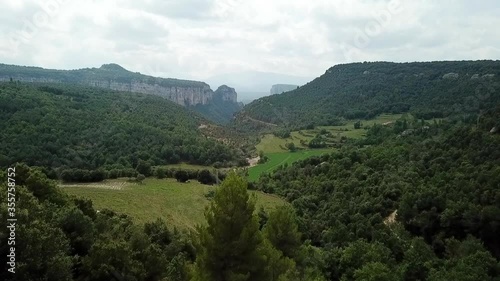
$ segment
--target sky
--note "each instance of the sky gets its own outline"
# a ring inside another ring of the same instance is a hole
[[[398,62],[451,60],[500,59],[500,0],[473,1],[463,0],[421,0],[215,0],[15,0],[0,0],[0,63],[37,66],[46,68],[69,69],[96,67],[106,63],[117,63],[130,70],[156,76],[200,80],[229,73],[250,72],[269,72],[301,77],[318,77],[333,65],[361,61],[394,61]]]

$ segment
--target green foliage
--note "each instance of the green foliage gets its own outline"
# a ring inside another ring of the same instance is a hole
[[[176,171],[174,176],[177,181],[183,183],[187,182],[189,180],[189,176],[187,171],[183,170],[178,170],[180,171]]]
[[[409,112],[418,118],[426,119],[440,118],[457,114],[474,113],[500,103],[499,87],[500,75],[500,61],[451,61],[449,62],[400,63],[379,62],[338,65],[327,70],[325,74],[294,91],[262,98],[254,101],[246,106],[236,119],[236,123],[251,119],[299,129],[321,125],[337,125],[340,116],[347,119],[370,119],[382,113],[390,113],[395,114]],[[457,79],[444,79],[445,75],[452,72],[460,74]],[[479,74],[479,79],[472,79],[472,74]],[[494,74],[493,78],[482,77],[487,74]]]
[[[264,174],[254,186],[259,190],[275,193],[285,198],[292,204],[298,216],[300,232],[315,245],[324,250],[324,266],[327,276],[333,280],[492,280],[500,276],[497,266],[500,252],[496,237],[500,237],[500,208],[499,193],[500,139],[497,134],[489,132],[498,119],[500,110],[486,110],[478,127],[475,118],[464,120],[428,123],[416,122],[401,122],[392,126],[372,126],[367,132],[366,138],[347,145],[337,152],[307,159],[286,167],[277,168],[273,174]],[[474,250],[463,255],[463,242]],[[481,245],[468,242],[468,235],[473,236]],[[412,129],[413,134],[403,134],[402,128]],[[393,214],[396,221],[390,219]]]
[[[259,250],[263,244],[263,240],[258,223],[253,214],[255,203],[248,195],[246,182],[235,174],[231,172],[218,189],[213,200],[205,214],[207,225],[198,227],[197,256],[195,270],[195,280],[221,280],[263,280],[265,261]]]
[[[198,172],[198,181],[202,184],[208,185],[212,185],[216,183],[216,179],[215,177],[210,171],[206,170],[202,170]]]
[[[141,183],[146,179],[145,175],[142,174],[138,174],[136,178],[137,182]]]
[[[290,138],[291,134],[290,130],[285,129],[281,129],[283,130],[280,130],[273,132],[274,135],[280,138],[285,139]]]
[[[292,143],[288,143],[284,146],[291,152],[295,152],[297,149],[297,148],[293,142]]]
[[[266,239],[278,250],[282,252],[285,257],[292,258],[296,258],[298,254],[299,248],[302,244],[301,239],[301,235],[298,230],[297,219],[294,210],[288,206],[283,206],[276,209],[270,213],[263,232]]]
[[[22,161],[31,166],[39,166],[54,169],[61,175],[63,171],[70,170],[65,177],[85,181],[86,175],[76,176],[72,169],[79,169],[85,173],[102,168],[106,170],[134,168],[147,176],[152,173],[147,165],[164,165],[181,161],[196,164],[211,164],[219,161],[223,166],[237,164],[242,157],[235,151],[220,143],[206,138],[198,128],[200,122],[207,123],[200,117],[169,101],[160,97],[149,95],[116,92],[102,89],[60,84],[18,84],[5,82],[0,84],[0,117],[3,121],[0,125],[0,139],[3,144],[0,148],[0,168]]]
[[[143,228],[134,224],[129,217],[106,210],[96,211],[89,200],[72,199],[63,194],[53,181],[47,179],[44,174],[37,170],[23,165],[16,165],[16,178],[20,180],[16,186],[16,217],[18,221],[16,227],[16,269],[15,280],[177,280],[187,280],[185,265],[194,259],[194,250],[184,235],[178,233],[172,234],[162,221],[146,224]],[[0,280],[13,280],[10,272],[3,270],[0,274]],[[7,243],[1,243],[0,254],[5,257],[9,250]],[[1,228],[0,239],[7,241],[7,228]],[[4,173],[0,173],[0,180],[5,191],[7,181]],[[1,207],[5,208],[6,192],[0,193]],[[0,219],[7,221],[6,212],[0,212]]]

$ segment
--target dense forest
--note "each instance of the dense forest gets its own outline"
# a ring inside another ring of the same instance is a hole
[[[114,90],[128,91],[152,94],[165,97],[157,87],[162,87],[163,91],[172,91],[171,97],[178,103],[185,105],[192,110],[202,115],[213,122],[224,124],[231,121],[235,112],[239,111],[241,108],[238,103],[230,101],[222,100],[217,91],[212,91],[209,85],[203,82],[168,78],[163,78],[146,75],[136,72],[129,71],[116,64],[105,64],[98,68],[88,68],[73,70],[61,70],[45,69],[37,67],[31,67],[0,64],[0,81],[43,82],[71,84],[78,84],[86,86],[93,86],[107,88],[112,88],[111,84],[116,84]],[[142,83],[150,87],[149,91],[143,85],[134,89],[133,84]],[[193,93],[198,93],[197,98],[193,98]],[[235,99],[237,94],[234,91]],[[206,100],[202,104],[201,100]]]
[[[172,281],[195,280],[205,281],[238,280],[270,281],[275,280],[324,280],[316,258],[319,249],[309,244],[303,244],[293,209],[287,206],[280,207],[268,214],[260,210],[259,220],[255,211],[255,199],[248,194],[246,181],[234,173],[230,174],[218,189],[205,215],[207,222],[191,233],[170,228],[161,219],[142,225],[135,224],[129,217],[107,210],[96,210],[89,200],[69,197],[40,171],[19,163],[8,173],[0,171],[0,179],[3,187],[8,188],[7,178],[15,178],[16,188],[16,217],[19,222],[16,227],[15,248],[16,265],[13,274],[6,269],[13,268],[5,259],[12,251],[7,243],[1,243],[0,252],[3,269],[0,273],[0,279],[21,281],[38,280],[67,281],[71,280],[108,281],[168,280]],[[7,241],[10,230],[4,227],[0,229],[0,240]],[[1,206],[7,210],[7,193],[0,194]],[[8,212],[0,212],[0,219],[7,222]]]
[[[255,188],[283,196],[293,205],[299,217],[299,229],[312,244],[323,249],[323,267],[328,280],[499,280],[500,276],[500,153],[500,136],[497,131],[500,125],[500,108],[484,112],[477,125],[473,119],[460,119],[429,123],[419,121],[404,123],[406,129],[402,129],[402,120],[392,127],[377,125],[370,128],[366,139],[353,142],[339,151],[322,157],[314,157],[280,169],[257,182]]]
[[[259,100],[249,105],[232,125],[241,124],[247,135],[234,133],[227,127],[216,130],[218,126],[174,103],[153,95],[125,93],[67,84],[32,84],[13,81],[0,83],[0,184],[6,191],[11,189],[15,177],[15,201],[9,201],[7,192],[0,193],[0,219],[7,222],[9,204],[16,203],[16,276],[3,269],[0,280],[83,280],[172,281],[323,281],[330,280],[385,281],[414,280],[447,281],[500,281],[500,110],[498,61],[399,64],[384,63],[364,63],[332,67],[324,76],[292,92]],[[205,223],[189,231],[174,229],[161,220],[138,225],[128,216],[104,209],[96,210],[90,200],[68,196],[54,179],[69,181],[93,181],[135,175],[140,182],[148,176],[171,177],[182,183],[191,180],[218,186],[206,195]],[[192,171],[155,166],[182,162],[220,167],[246,165],[244,153],[223,143],[238,142],[248,149],[251,131],[270,127],[277,136],[289,136],[293,128],[340,123],[349,118],[368,118],[382,112],[398,113],[411,112],[399,120],[381,125],[363,125],[367,136],[357,139],[344,139],[341,147],[331,153],[308,158],[263,174],[257,182],[246,183],[243,170],[229,169],[220,174],[207,169]],[[283,197],[288,203],[271,211],[259,210],[248,188]],[[5,259],[11,251],[7,243],[1,243],[0,256],[5,268],[10,266]],[[0,231],[0,240],[7,241],[10,229],[3,227]],[[5,171],[8,166],[13,168],[11,176]]]
[[[204,87],[209,85],[202,82],[176,79],[170,78],[158,78],[141,74],[137,72],[131,72],[116,64],[105,64],[98,68],[89,68],[74,70],[58,70],[46,69],[38,67],[31,67],[0,64],[0,76],[10,77],[14,80],[20,80],[24,78],[33,78],[46,79],[47,81],[68,83],[71,84],[80,84],[86,81],[95,81],[99,80],[108,81],[112,81],[129,84],[136,81],[142,81],[146,83],[153,83],[165,87]]]
[[[331,68],[322,76],[296,90],[282,94],[261,98],[249,104],[238,115],[236,126],[252,127],[245,123],[253,123],[257,120],[297,129],[312,125],[337,125],[343,119],[370,119],[382,113],[411,113],[417,117],[426,119],[446,117],[457,113],[476,112],[500,103],[500,61],[457,61],[451,62],[402,63],[379,62],[338,65]]]
[[[211,124],[207,120],[165,99],[152,95],[124,93],[94,88],[71,85],[55,84],[28,84],[12,82],[0,83],[0,144],[0,168],[18,162],[24,162],[31,166],[42,166],[60,172],[66,169],[106,170],[117,169],[135,169],[142,160],[150,165],[159,165],[182,162],[195,164],[227,166],[244,165],[245,160],[241,153],[215,140],[208,139],[199,128],[200,124]]]

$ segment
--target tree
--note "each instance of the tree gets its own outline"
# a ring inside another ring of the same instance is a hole
[[[166,170],[161,168],[157,168],[156,171],[156,175],[158,179],[163,179],[165,178],[167,174]]]
[[[274,247],[282,252],[285,257],[293,258],[296,257],[297,252],[301,244],[301,235],[298,230],[297,219],[294,210],[288,206],[281,206],[270,213],[264,228],[264,237],[268,239]]]
[[[216,180],[214,176],[206,169],[199,172],[197,177],[198,181],[202,184],[208,185],[212,185],[216,183]]]
[[[358,121],[354,123],[354,129],[360,129],[361,127],[361,121]]]
[[[189,180],[189,176],[187,172],[183,170],[180,170],[175,172],[174,176],[178,182],[184,183],[188,181]]]
[[[295,152],[297,149],[294,143],[293,142],[292,143],[288,143],[284,146],[291,152]]]
[[[136,178],[137,182],[140,182],[138,183],[142,184],[146,177],[144,177],[146,176],[142,174],[138,174]]]
[[[136,170],[141,174],[145,175],[146,176],[150,176],[151,174],[151,164],[146,161],[143,160],[139,160],[138,163]]]
[[[263,240],[256,217],[253,215],[255,207],[255,199],[250,197],[247,191],[247,184],[244,179],[231,172],[218,189],[213,200],[204,215],[207,221],[207,226],[199,226],[196,244],[197,252],[197,257],[194,270],[195,280],[213,281],[252,280],[266,280],[265,260],[260,251],[264,245]]]

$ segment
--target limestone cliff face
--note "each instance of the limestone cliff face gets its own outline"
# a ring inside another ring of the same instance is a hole
[[[226,85],[222,85],[215,91],[214,96],[215,98],[220,99],[225,102],[228,102],[237,103],[237,94],[234,88],[229,87]]]
[[[157,95],[168,99],[180,105],[185,106],[207,105],[214,102],[214,93],[208,84],[203,82],[173,79],[158,78],[128,71],[120,66],[115,64],[108,64],[98,68],[92,68],[64,71],[66,70],[51,70],[33,67],[25,67],[0,64],[0,81],[8,81],[10,80],[26,82],[55,83],[73,83],[121,91]],[[237,95],[234,89],[224,86],[219,93],[223,100],[231,101],[236,103]]]
[[[86,84],[92,86],[112,89],[112,90],[132,92],[157,95],[168,99],[178,104],[185,106],[189,106],[201,104],[204,105],[209,104],[213,99],[214,93],[207,84],[203,83],[196,86],[165,86],[155,83],[140,81],[132,81],[129,83],[125,83],[113,81],[93,80]]]

